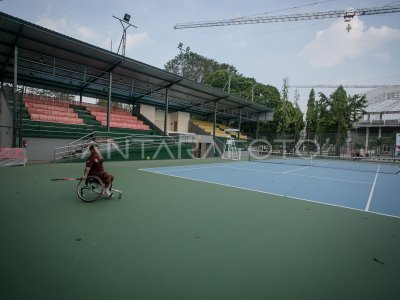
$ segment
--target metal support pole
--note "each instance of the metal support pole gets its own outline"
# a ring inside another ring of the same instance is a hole
[[[239,109],[239,119],[238,130],[239,130],[238,134],[238,138],[240,141],[241,129],[241,123],[242,115],[242,111],[243,110]]]
[[[256,139],[260,138],[259,137],[259,115],[257,115],[257,119],[256,134]]]
[[[22,94],[19,98],[19,116],[18,133],[19,140],[18,144],[21,149],[23,146],[22,132],[23,126],[23,105]]]
[[[107,132],[110,132],[110,116],[112,105],[111,94],[112,96],[112,73],[110,73],[109,90],[108,104],[107,109]]]
[[[18,82],[17,78],[18,58],[18,48],[16,45],[14,48],[14,85],[13,92],[14,90],[13,109],[13,130],[12,147],[15,148],[16,146],[17,126],[17,82]]]
[[[366,135],[365,150],[365,156],[368,152],[369,144],[369,127],[366,127]]]
[[[213,126],[213,139],[215,139],[216,131],[216,126],[217,110],[217,101],[215,101],[214,107],[214,111]]]
[[[82,91],[80,91],[80,99],[79,97],[80,101],[79,99],[79,104],[82,105]]]
[[[169,90],[167,87],[166,92],[166,96],[165,107],[164,124],[164,135],[167,135],[168,116],[169,104]]]

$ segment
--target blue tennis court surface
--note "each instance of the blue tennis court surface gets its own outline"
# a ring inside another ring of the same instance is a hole
[[[400,217],[400,174],[390,174],[330,168],[323,168],[311,166],[300,166],[285,164],[272,164],[241,161],[243,162],[234,162],[184,166],[153,168],[141,169],[146,171],[186,179],[200,181],[259,192],[290,197],[296,199],[315,202],[386,215],[394,217]]]

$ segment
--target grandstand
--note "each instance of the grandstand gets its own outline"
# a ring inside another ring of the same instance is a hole
[[[192,125],[196,126],[204,131],[204,134],[211,135],[213,135],[213,123],[201,120],[193,119],[192,121]],[[215,136],[221,138],[227,138],[228,134],[224,130],[230,128],[226,125],[221,123],[217,123],[216,126]],[[237,138],[243,140],[247,140],[247,136],[245,134],[241,133],[240,132],[240,137],[239,134],[238,134],[232,137]],[[230,132],[232,133],[229,133],[229,136],[231,136],[234,133]]]
[[[2,93],[10,115],[2,130],[7,132],[7,143],[6,147],[21,147],[24,139],[28,138],[28,157],[33,154],[33,146],[49,148],[61,147],[92,132],[102,132],[151,135],[189,134],[189,122],[191,118],[212,119],[212,126],[202,129],[201,134],[212,138],[207,142],[215,147],[216,139],[223,134],[224,124],[236,123],[240,129],[241,122],[263,122],[273,119],[273,110],[263,105],[239,98],[217,89],[197,83],[182,77],[116,54],[112,52],[63,35],[20,19],[0,13],[0,24],[3,34],[1,39],[5,41],[0,47],[0,66],[2,70]],[[25,94],[26,87],[56,92],[75,96],[76,101],[65,102],[58,99],[42,98]],[[107,107],[101,107],[83,102],[83,98],[102,99],[108,103]],[[111,102],[130,106],[132,111],[124,111],[120,109],[111,109]],[[242,133],[241,138],[246,138]],[[214,130],[214,124],[218,124]]]
[[[396,87],[385,87],[366,92],[367,107],[366,111],[361,121],[356,124],[352,139],[354,144],[358,144],[364,155],[383,155],[392,156],[394,153],[394,146],[395,134],[400,131],[400,88]]]
[[[387,87],[373,90],[366,93],[366,97],[368,105],[363,120],[359,123],[366,125],[400,125],[400,88],[396,87]]]

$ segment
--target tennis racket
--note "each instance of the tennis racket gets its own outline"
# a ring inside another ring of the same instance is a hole
[[[51,179],[51,181],[73,181],[80,180],[83,178],[55,178]]]

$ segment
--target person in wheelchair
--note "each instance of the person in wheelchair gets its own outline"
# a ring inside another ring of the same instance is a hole
[[[103,164],[103,158],[100,152],[95,144],[91,144],[89,147],[91,154],[86,162],[83,178],[81,179],[85,179],[89,176],[96,176],[100,178],[103,182],[105,186],[105,190],[104,192],[106,196],[112,196],[111,188],[114,177],[113,175],[104,171]]]

